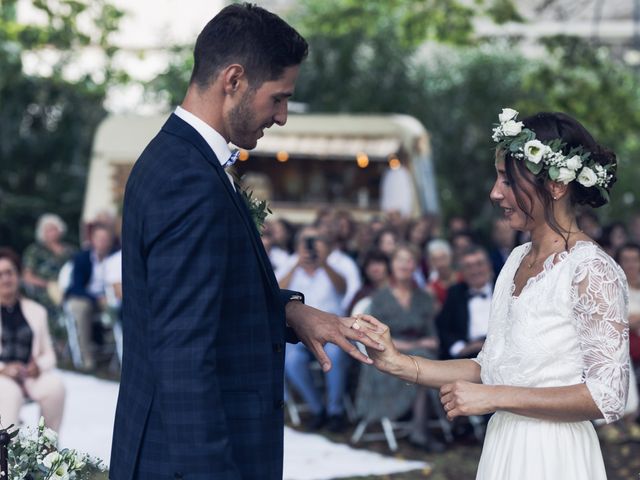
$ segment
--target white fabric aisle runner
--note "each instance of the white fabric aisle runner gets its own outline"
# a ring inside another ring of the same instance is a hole
[[[289,428],[285,428],[284,445],[284,480],[317,480],[334,479],[345,477],[388,474],[423,469],[428,465],[424,462],[403,460],[364,450],[358,450],[344,444],[333,443],[321,435],[302,433]]]
[[[301,433],[286,427],[285,431],[284,480],[323,480],[354,476],[379,475],[421,469],[426,467],[426,463],[422,462],[402,460],[363,450],[356,450],[346,445],[333,443],[320,435]],[[111,445],[113,424],[118,391],[118,383],[97,379],[91,376],[68,372],[61,372],[67,391],[65,411],[60,437],[61,447],[72,448],[97,456],[108,463]],[[22,417],[27,425],[36,426],[38,419],[38,405],[30,404],[23,409]]]

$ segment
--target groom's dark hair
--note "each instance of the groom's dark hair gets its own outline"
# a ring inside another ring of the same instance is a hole
[[[202,88],[206,88],[226,66],[237,63],[244,67],[251,86],[256,88],[266,81],[278,79],[287,67],[298,65],[306,58],[308,51],[308,43],[297,31],[276,15],[258,6],[246,3],[229,5],[219,12],[204,28],[197,39],[194,51],[194,66],[190,82]]]

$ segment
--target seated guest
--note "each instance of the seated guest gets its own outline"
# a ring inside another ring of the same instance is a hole
[[[388,284],[373,295],[368,312],[389,326],[396,347],[403,352],[431,358],[437,358],[438,340],[434,322],[434,303],[432,297],[416,285],[413,276],[419,257],[417,250],[413,246],[400,244],[391,257],[391,278]],[[402,380],[382,373],[372,368],[362,368],[360,374],[356,398],[356,410],[360,418],[369,422],[381,420],[386,417],[393,422],[411,410],[413,414],[410,441],[428,450],[439,451],[444,449],[443,445],[430,438],[426,427],[427,417],[427,389],[414,385],[406,385]]]
[[[4,427],[18,423],[20,409],[27,398],[39,404],[46,426],[58,432],[61,423],[64,405],[65,391],[61,378],[53,371],[56,361],[48,326],[46,309],[32,300],[21,298],[19,294],[20,276],[20,262],[16,254],[8,249],[0,247],[0,420]]]
[[[72,318],[76,331],[76,336],[83,369],[90,371],[95,368],[95,360],[92,337],[94,317],[106,308],[106,260],[112,252],[114,241],[113,231],[107,226],[100,224],[94,224],[91,230],[89,248],[81,251],[73,258],[71,281],[65,295],[65,308]]]
[[[381,288],[387,284],[390,273],[390,262],[388,257],[382,251],[374,250],[367,253],[364,258],[362,266],[362,276],[364,280],[363,286],[357,291],[348,309],[347,314],[351,315],[355,306],[360,302],[367,299]],[[364,305],[366,302],[359,304]],[[362,313],[363,311],[357,312]]]
[[[475,357],[481,350],[487,333],[493,287],[492,267],[486,252],[482,247],[473,246],[460,254],[460,265],[463,281],[450,287],[443,307],[436,319],[440,340],[440,352],[443,359]]]
[[[62,267],[71,257],[73,253],[73,248],[62,240],[66,230],[66,223],[57,215],[48,213],[41,216],[38,220],[35,233],[36,241],[27,247],[23,256],[23,271],[22,282],[27,296],[44,306],[47,310],[50,322],[56,322],[59,306],[61,304],[63,292],[59,291],[57,285],[58,276]]]
[[[337,270],[336,265],[328,258],[333,247],[327,239],[319,235],[317,229],[307,227],[300,231],[297,238],[297,253],[292,256],[290,262],[277,271],[276,275],[281,288],[299,291],[305,295],[305,303],[313,307],[320,308],[327,312],[342,315],[342,304],[347,288],[346,280]],[[322,396],[315,387],[310,369],[310,364],[314,358],[311,352],[301,343],[286,345],[285,366],[285,373],[287,381],[303,398],[310,408],[312,415],[309,425],[309,429],[319,429],[327,420],[329,429],[333,431],[341,431],[345,424],[343,399],[345,391],[349,359],[348,355],[336,345],[328,343],[324,348],[333,365],[330,371],[325,374],[327,394],[325,408]]]
[[[438,311],[445,302],[449,287],[461,280],[461,276],[453,267],[453,253],[450,245],[446,240],[440,239],[434,239],[427,244],[427,255],[431,270],[428,281],[427,289],[437,301]]]
[[[489,256],[491,261],[494,274],[494,278],[497,278],[508,257],[515,246],[517,242],[517,231],[510,227],[509,222],[506,218],[493,219],[492,232],[492,244],[489,252]]]

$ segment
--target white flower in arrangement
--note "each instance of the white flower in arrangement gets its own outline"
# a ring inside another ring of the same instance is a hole
[[[555,181],[564,183],[565,185],[569,183],[575,179],[576,177],[576,171],[569,168],[562,167],[560,168],[559,169],[559,173],[557,179]]]
[[[57,442],[58,437],[57,433],[53,430],[48,428],[45,428],[43,434],[44,439],[51,445],[55,445]]]
[[[70,475],[68,467],[65,463],[61,463],[55,470],[49,478],[52,480],[70,480]]]
[[[502,130],[505,136],[515,136],[519,134],[524,126],[523,122],[517,122],[513,120],[510,120],[502,125]]]
[[[85,467],[86,463],[85,460],[85,456],[79,453],[76,453],[75,457],[74,457],[72,466],[73,470],[79,470]]]
[[[534,139],[525,143],[524,148],[524,152],[527,159],[534,164],[538,164],[549,150],[548,147],[538,140]]]
[[[566,167],[571,170],[575,171],[579,170],[582,166],[582,161],[580,157],[581,156],[575,155],[566,160]]]
[[[515,119],[515,118],[518,114],[519,113],[515,110],[510,108],[503,108],[501,114],[499,114],[499,119],[500,123],[505,123],[511,120]]]
[[[53,451],[43,458],[43,466],[47,468],[47,469],[51,469],[54,465],[60,461],[62,457],[59,452],[55,451]]]
[[[588,188],[596,185],[598,178],[594,171],[588,167],[584,167],[580,172],[576,180],[583,186]]]

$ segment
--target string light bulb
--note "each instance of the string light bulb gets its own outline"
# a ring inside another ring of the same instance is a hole
[[[389,166],[392,170],[396,170],[401,167],[401,163],[397,156],[393,155],[392,154],[389,158]]]
[[[369,164],[369,158],[367,154],[363,152],[359,152],[356,156],[357,165],[361,168],[366,168]]]

